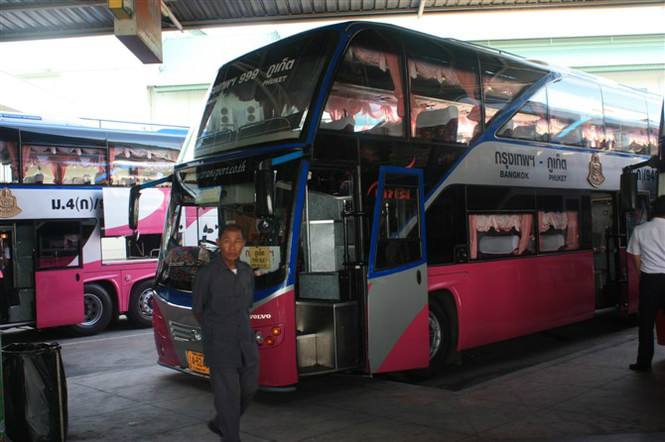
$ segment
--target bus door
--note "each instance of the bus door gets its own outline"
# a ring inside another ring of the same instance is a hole
[[[81,272],[82,262],[82,249],[81,220],[75,221],[53,221],[37,222],[35,227],[37,241],[35,259],[35,295],[36,327],[41,328],[76,324],[84,321],[84,299],[83,280]],[[94,305],[85,307],[101,314],[101,309]]]
[[[594,256],[594,274],[596,293],[596,308],[599,309],[617,306],[622,285],[625,278],[620,265],[619,254],[619,238],[616,231],[615,215],[615,200],[612,195],[603,193],[593,193],[591,197],[592,233],[592,244]]]
[[[2,291],[0,305],[3,323],[17,324],[31,322],[35,320],[34,307],[33,254],[34,238],[33,223],[17,223],[7,226],[0,227],[0,249],[1,270],[0,287]]]
[[[13,226],[0,226],[0,325],[15,322],[10,313],[11,307],[18,304],[17,295],[15,291],[13,258],[14,254],[14,236]]]
[[[370,242],[370,258],[368,274],[367,307],[367,349],[369,372],[375,373],[427,367],[429,362],[429,340],[427,274],[424,225],[424,199],[422,170],[382,166],[379,171]]]

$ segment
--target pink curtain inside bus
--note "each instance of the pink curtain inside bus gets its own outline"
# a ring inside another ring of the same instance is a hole
[[[95,184],[96,177],[105,172],[105,157],[103,149],[78,147],[44,146],[40,145],[22,145],[23,172],[24,182],[38,184],[77,184],[81,185],[90,184]]]
[[[357,47],[351,47],[348,52],[357,60],[367,64],[377,66],[384,72],[387,70],[393,82],[395,95],[397,99],[397,113],[401,119],[405,114],[404,95],[404,88],[402,83],[398,57],[396,54]]]

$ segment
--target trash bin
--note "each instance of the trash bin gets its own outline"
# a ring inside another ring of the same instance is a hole
[[[31,442],[54,441],[65,442],[68,421],[67,412],[67,395],[66,380],[60,353],[60,345],[56,343],[13,343],[2,347],[2,354],[6,435],[10,440]]]

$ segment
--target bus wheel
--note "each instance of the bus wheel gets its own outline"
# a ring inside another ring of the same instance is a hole
[[[429,371],[434,373],[442,369],[449,360],[454,349],[454,337],[453,324],[451,320],[452,315],[443,303],[436,299],[431,299],[429,306],[429,323],[430,361]]]
[[[133,287],[127,314],[130,321],[135,325],[139,327],[150,327],[152,324],[152,316],[153,312],[152,305],[154,292],[153,289],[153,283],[149,279],[138,283]]]
[[[112,303],[110,297],[104,288],[95,284],[84,285],[84,321],[78,324],[71,326],[71,328],[76,334],[83,335],[93,335],[105,329],[112,319]]]

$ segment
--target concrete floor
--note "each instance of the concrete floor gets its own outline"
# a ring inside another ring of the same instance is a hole
[[[285,394],[260,393],[242,420],[241,430],[244,441],[437,441],[544,440],[616,442],[621,441],[665,441],[665,347],[657,347],[652,374],[637,374],[626,368],[634,360],[637,343],[635,328],[625,328],[599,337],[585,345],[577,345],[549,360],[509,372],[455,391],[430,385],[399,382],[392,377],[367,378],[349,375],[338,375],[303,379],[296,392]],[[68,371],[69,411],[69,441],[213,441],[218,439],[205,426],[212,413],[212,398],[207,380],[188,376],[155,365],[150,330],[88,340],[76,340],[63,343],[63,357]],[[85,358],[96,369],[86,369]],[[126,353],[128,347],[139,352]]]

